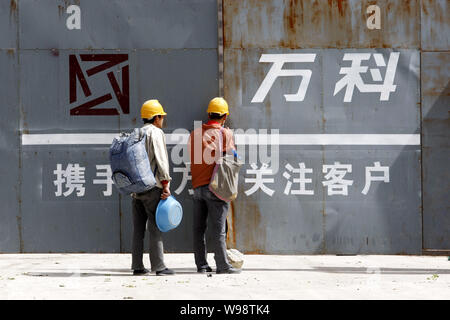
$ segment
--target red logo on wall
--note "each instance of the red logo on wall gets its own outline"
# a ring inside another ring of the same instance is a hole
[[[104,62],[83,72],[76,55],[69,55],[69,72],[70,94],[70,104],[77,102],[77,79],[86,98],[92,95],[85,74],[90,77],[98,73],[102,72],[128,60],[128,54],[79,54],[81,61],[97,61]],[[122,89],[119,85],[113,71],[109,71],[106,75],[111,85],[112,90],[123,114],[129,114],[129,65],[121,67],[122,83]],[[96,106],[113,99],[112,92],[107,93],[107,94],[100,96],[71,109],[69,114],[74,116],[83,115],[119,115],[118,108],[93,108]]]

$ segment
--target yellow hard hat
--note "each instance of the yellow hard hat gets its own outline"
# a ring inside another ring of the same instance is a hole
[[[208,106],[207,113],[216,113],[221,115],[225,114],[229,115],[229,111],[227,102],[226,101],[226,100],[221,97],[218,97],[214,98],[210,101]]]
[[[154,116],[159,115],[165,115],[167,114],[163,109],[162,105],[160,104],[158,100],[154,99],[150,100],[148,100],[142,105],[141,110],[141,118],[146,119],[152,119]]]

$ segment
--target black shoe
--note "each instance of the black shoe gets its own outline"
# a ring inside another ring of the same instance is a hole
[[[150,272],[149,270],[144,268],[145,269],[139,270],[135,270],[133,271],[133,275],[142,275],[146,274]]]
[[[198,267],[197,272],[200,273],[212,272],[212,271],[211,267],[207,266],[209,267],[205,267],[199,268]]]
[[[241,273],[241,269],[236,269],[232,267],[228,268],[230,269],[220,270],[216,270],[216,273],[219,274],[237,274]]]
[[[156,275],[158,276],[175,275],[175,272],[173,270],[166,268],[165,269],[160,271],[156,271]]]

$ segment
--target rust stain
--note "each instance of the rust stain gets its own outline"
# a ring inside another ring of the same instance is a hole
[[[262,250],[250,250],[243,252],[246,254],[251,254],[249,255],[254,254],[264,254],[266,253]]]
[[[294,49],[305,48],[415,48],[419,46],[420,23],[419,21],[421,0],[363,0],[359,1],[341,0],[258,0],[236,1],[224,0],[224,47],[243,48],[290,48]],[[367,7],[374,4],[378,5],[381,9],[381,29],[367,29],[368,12]],[[440,16],[436,15],[438,21],[445,20],[445,10],[439,9]],[[424,1],[424,7],[430,6],[429,2]]]
[[[65,9],[62,5],[58,5],[58,12],[60,18],[64,13],[65,11]]]
[[[442,66],[448,66],[450,61],[450,56],[446,53],[433,53],[433,59],[428,59],[423,62],[421,82],[422,82],[422,91],[424,96],[449,96],[450,94],[448,76],[447,72],[448,68]]]
[[[15,52],[15,49],[11,48],[9,49],[7,49],[6,53],[8,54],[6,55],[13,56],[14,56]]]
[[[281,47],[294,48],[298,48],[297,37],[297,32],[301,23],[301,18],[299,12],[303,15],[303,5],[302,1],[298,0],[289,0],[285,7],[283,14],[284,32],[284,39],[280,42]],[[301,5],[301,9],[299,8]]]
[[[17,9],[17,4],[16,0],[10,0],[10,16],[14,14],[14,13]]]
[[[231,110],[231,115],[227,120],[230,127],[233,127],[233,121],[234,107],[239,105],[239,98],[236,94],[241,87],[242,79],[246,77],[241,68],[246,67],[241,64],[241,50],[229,49],[224,49],[224,96],[230,106]]]
[[[351,24],[351,12],[349,4],[347,0],[307,1],[292,0],[287,3],[283,14],[284,32],[284,37],[277,46],[290,48],[339,47],[347,47],[351,43],[353,31]]]
[[[337,0],[337,4],[338,10],[340,16],[344,17],[344,13],[345,14],[343,2],[345,0]]]
[[[227,20],[225,12],[225,2],[223,2],[222,5],[222,20],[223,26],[222,39],[224,48],[226,47],[228,43],[227,40],[227,34],[226,30],[228,29],[226,24]]]
[[[431,2],[430,0],[426,1],[428,0],[423,0],[422,3],[422,8],[423,12],[425,15],[429,15],[428,6],[429,6]]]
[[[266,236],[265,227],[261,221],[261,214],[259,209],[260,203],[255,202],[248,198],[246,200],[238,203],[239,213],[240,218],[239,223],[239,228],[244,231],[240,234],[241,236],[242,242],[240,245],[245,249],[245,253],[265,253]]]
[[[447,14],[449,10],[448,0],[446,5],[445,1],[422,0],[422,13],[423,11],[422,20],[424,33],[423,31],[422,35],[423,43],[424,47],[428,50],[442,50],[447,51],[448,47],[448,37],[444,37],[447,33],[444,31],[448,30],[448,21]]]
[[[22,234],[22,217],[20,216],[16,216],[17,222],[18,231],[19,241],[19,249],[22,254],[24,251],[24,244]],[[19,199],[19,205],[21,205],[21,199]]]
[[[297,20],[298,16],[296,10],[298,4],[298,0],[290,0],[289,2],[288,9],[288,13],[286,19],[288,22],[288,29],[294,33],[295,33],[295,29],[297,24]]]
[[[230,204],[231,217],[229,214],[227,217],[228,230],[227,235],[226,243],[228,248],[236,248],[236,244],[235,219],[235,207],[234,202],[233,200]]]
[[[328,44],[334,47],[338,48],[342,48],[349,47],[353,45],[353,36],[354,32],[352,24],[352,16],[348,1],[334,0],[328,8],[324,8],[323,10],[326,10],[326,15],[323,15],[322,19],[324,19],[324,27],[323,31],[326,35],[325,42],[322,44],[324,45]]]
[[[233,233],[232,232],[233,243],[235,247],[236,245],[236,234],[235,229],[236,231],[235,222],[235,217],[234,200],[231,204],[232,214],[232,227]]]

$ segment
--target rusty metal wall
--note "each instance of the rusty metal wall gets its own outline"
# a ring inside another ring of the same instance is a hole
[[[425,252],[438,252],[450,249],[450,222],[448,190],[450,189],[448,163],[450,157],[449,140],[450,142],[449,119],[450,93],[450,32],[448,15],[450,14],[450,5],[448,1],[435,1],[427,0],[422,2],[421,36],[422,54],[421,82],[422,130],[422,152],[423,216],[423,247]]]
[[[139,109],[143,101],[156,96],[169,114],[166,128],[173,180],[172,192],[182,204],[185,212],[181,226],[165,235],[165,250],[171,252],[191,252],[192,197],[185,165],[178,155],[184,151],[175,142],[174,129],[192,130],[194,120],[205,120],[205,109],[210,98],[223,93],[232,110],[228,125],[236,130],[237,143],[246,162],[241,172],[239,197],[232,203],[229,218],[228,245],[247,253],[324,254],[417,254],[450,249],[448,199],[448,168],[449,43],[448,0],[151,0],[0,0],[0,55],[2,116],[0,120],[0,148],[2,157],[0,193],[0,252],[129,252],[131,245],[131,201],[107,184],[108,144],[113,135],[140,125]],[[386,81],[389,67],[395,76],[384,98],[378,86],[336,87],[356,56],[367,69],[361,77],[362,84]],[[264,145],[248,141],[253,129],[260,137],[280,130],[279,158],[277,172],[260,171],[277,151],[270,145],[266,160]],[[345,178],[353,184],[341,188],[347,194],[333,194],[326,177],[335,161],[348,166]],[[291,76],[280,76],[269,85],[262,86],[276,59],[287,59],[281,69],[298,71]],[[380,28],[369,29],[367,21],[374,13],[367,8],[374,5],[379,7]],[[74,28],[72,4],[81,9],[80,29]],[[378,176],[366,191],[368,175]],[[388,181],[381,175],[380,166],[390,172]],[[71,190],[66,172],[73,172]],[[262,156],[256,162],[252,155]]]
[[[254,182],[250,179],[263,164],[259,159],[253,169],[248,163],[243,170],[246,178],[240,181],[241,195],[235,202],[233,215],[234,245],[247,252],[278,253],[371,254],[420,254],[425,249],[450,249],[447,190],[448,184],[448,72],[449,26],[447,1],[388,1],[317,0],[313,1],[263,0],[232,1],[225,0],[223,5],[224,17],[224,93],[232,108],[232,128],[256,128],[278,129],[280,134],[289,141],[280,146],[280,158],[277,172],[266,172],[266,188],[245,195]],[[379,77],[361,75],[361,83],[372,84],[387,75],[387,61],[397,53],[399,57],[395,73],[395,89],[383,100],[375,87],[355,87],[352,93],[337,85],[351,66],[350,57],[365,56],[360,65],[370,68],[357,73],[380,71]],[[348,187],[348,194],[335,195],[324,184],[327,167],[336,163],[352,165],[345,177],[354,183]],[[356,139],[375,134],[413,135],[416,143],[369,142],[358,144]],[[368,179],[366,170],[376,163],[389,169],[389,182],[374,181],[366,195],[363,191]],[[300,162],[311,171],[302,178],[311,178],[296,194],[287,189],[288,184],[298,189],[293,178],[300,178],[291,168],[299,168]],[[373,12],[366,12],[370,5],[377,5],[380,11],[380,28],[369,29],[367,21]],[[355,141],[334,142],[324,137],[337,134],[354,134]],[[303,96],[294,96],[309,73],[311,74]],[[278,70],[281,75],[271,82],[266,80]],[[323,139],[319,144],[313,139]]]

